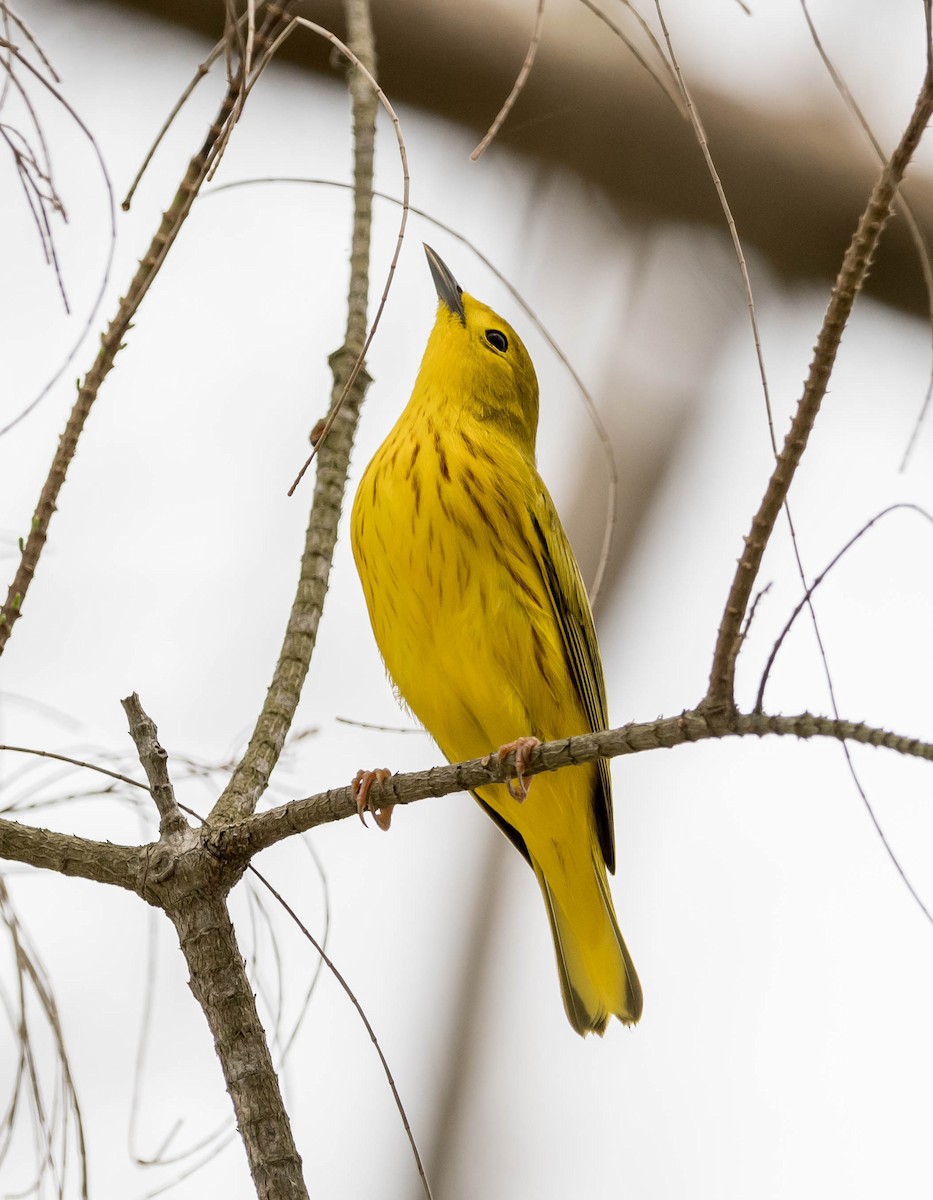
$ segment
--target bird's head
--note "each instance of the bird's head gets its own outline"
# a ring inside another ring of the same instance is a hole
[[[430,247],[424,246],[439,299],[436,319],[424,357],[418,381],[432,391],[435,402],[455,406],[512,438],[533,457],[538,418],[538,385],[533,365],[526,349],[512,327],[490,308],[463,291],[445,264]]]

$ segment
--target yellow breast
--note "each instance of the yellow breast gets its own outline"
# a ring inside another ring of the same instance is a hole
[[[406,412],[375,456],[360,483],[353,510],[352,544],[376,640],[390,675],[401,696],[452,761],[479,755],[519,735],[560,736],[588,728],[574,695],[543,581],[529,548],[529,501],[534,488],[542,486],[533,465],[509,444],[489,448],[488,432],[463,419],[442,425],[433,413],[417,409]]]

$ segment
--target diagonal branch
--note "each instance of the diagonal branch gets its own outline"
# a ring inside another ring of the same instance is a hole
[[[208,819],[211,824],[224,824],[251,814],[267,786],[293,720],[312,655],[327,589],[349,466],[349,458],[361,404],[370,379],[362,368],[335,417],[329,434],[319,446],[315,488],[296,593],[272,681],[246,751]],[[350,69],[354,130],[354,211],[345,344],[329,358],[333,374],[332,407],[341,399],[365,343],[368,293],[375,127],[379,99],[359,70]],[[371,75],[375,77],[375,52],[367,0],[347,0],[348,44]]]
[[[846,253],[822,325],[802,396],[763,498],[753,521],[731,586],[719,628],[707,695],[703,705],[712,712],[720,713],[735,710],[734,686],[736,661],[742,644],[741,628],[764,552],[802,457],[825,394],[846,323],[869,270],[884,226],[890,217],[897,190],[933,112],[933,75],[928,71],[908,125],[896,149],[879,176]]]
[[[880,747],[933,762],[933,744],[860,723],[803,713],[791,716],[729,713],[714,719],[703,706],[672,717],[544,743],[531,753],[524,774],[531,775],[593,760],[678,746],[712,738],[777,735],[806,739],[822,737]],[[205,847],[229,864],[238,863],[296,833],[358,814],[356,793],[349,785],[282,805],[232,825],[205,831]],[[391,777],[372,786],[368,799],[373,809],[464,791],[514,778],[514,751],[500,761],[495,753],[461,763]]]
[[[225,141],[230,120],[235,113],[242,80],[238,74],[230,80],[215,120],[202,147],[190,162],[172,203],[163,215],[158,229],[108,327],[102,336],[96,359],[78,389],[78,394],[57,447],[33,515],[29,532],[24,541],[17,569],[0,612],[0,655],[4,649],[33,579],[48,536],[49,527],[67,471],[74,457],[79,439],[100,388],[112,368],[142,301],[156,277]],[[262,33],[263,44],[274,38],[288,18],[287,6],[272,6]]]

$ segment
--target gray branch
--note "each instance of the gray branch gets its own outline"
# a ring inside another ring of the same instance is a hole
[[[211,824],[225,824],[253,813],[280,755],[295,714],[314,648],[328,585],[349,466],[349,459],[361,405],[370,379],[364,369],[360,369],[325,440],[318,447],[315,487],[296,593],[272,681],[246,751],[208,819]],[[362,74],[354,68],[350,76],[354,129],[354,208],[346,332],[343,346],[330,356],[333,379],[330,405],[331,411],[343,395],[364,346],[369,278],[373,171],[377,98]],[[347,0],[348,45],[374,77],[375,54],[367,0]]]
[[[176,878],[182,889],[187,881],[191,890],[178,896],[166,911],[174,924],[190,971],[189,985],[208,1022],[236,1115],[238,1130],[244,1144],[259,1200],[308,1200],[301,1164],[253,992],[226,905],[225,893],[204,885],[204,853],[192,857],[192,870],[187,878],[180,865]]]
[[[149,781],[151,795],[157,807],[160,817],[160,837],[164,840],[171,840],[182,836],[189,827],[177,804],[167,768],[167,754],[157,739],[157,728],[142,708],[138,694],[134,692],[121,702],[129,720],[129,732],[137,748],[140,760]]]
[[[0,818],[0,860],[14,861],[67,875],[138,891],[139,881],[146,869],[147,847],[127,847],[57,832]]]
[[[777,735],[806,739],[821,737],[870,745],[933,761],[933,744],[860,723],[804,713],[792,716],[775,716],[759,713],[713,716],[700,708],[676,716],[544,743],[531,753],[524,775],[532,775],[594,760],[676,746],[712,738]],[[224,828],[215,828],[206,833],[206,844],[228,863],[243,861],[289,836],[357,813],[354,790],[348,785],[288,803]],[[500,760],[493,753],[482,758],[393,777],[373,784],[368,798],[375,809],[473,789],[514,778],[514,752]]]

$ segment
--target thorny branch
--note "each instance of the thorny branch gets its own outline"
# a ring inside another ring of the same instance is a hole
[[[345,398],[326,438],[320,443],[313,499],[301,562],[298,586],[273,678],[246,752],[209,817],[210,823],[225,823],[253,812],[279,757],[295,713],[313,653],[330,574],[353,439],[369,378],[363,367]],[[330,356],[333,377],[331,408],[343,397],[365,343],[369,279],[374,151],[378,101],[375,91],[359,70],[349,69],[353,114],[354,152],[354,207],[346,331],[343,346]],[[347,0],[348,45],[372,77],[376,76],[375,50],[367,0]]]
[[[702,705],[679,715],[544,743],[530,754],[525,774],[531,775],[591,761],[720,738],[776,735],[803,739],[824,738],[872,746],[933,762],[933,743],[865,724],[806,713],[786,716],[756,712],[728,714],[714,720]],[[131,847],[119,846],[0,820],[0,857],[127,888],[147,897],[146,864],[153,846]],[[231,881],[240,875],[250,857],[291,835],[357,814],[355,795],[350,785],[296,800],[227,825],[204,825],[197,833],[213,859],[228,872]],[[406,804],[508,780],[514,776],[514,753],[500,759],[493,753],[486,757],[391,777],[372,786],[369,798],[374,807]]]
[[[230,80],[216,117],[200,150],[191,160],[172,203],[163,215],[160,225],[137,269],[126,295],[104,334],[95,361],[81,384],[34,511],[29,531],[24,540],[17,569],[0,612],[0,655],[4,650],[34,577],[63,484],[89,414],[100,388],[110,371],[142,301],[156,277],[227,137],[229,124],[236,114],[238,97],[245,82],[241,68]],[[256,40],[265,47],[287,22],[291,2],[281,6],[268,6],[263,24],[257,32]]]
[[[710,712],[718,714],[735,709],[734,683],[736,662],[741,646],[741,627],[766,548],[800,462],[825,394],[843,333],[856,298],[866,278],[882,232],[890,216],[898,188],[933,112],[933,74],[928,67],[912,116],[897,147],[880,174],[845,255],[819,335],[804,390],[766,490],[747,537],[728,596],[718,632],[705,706]]]
[[[167,841],[178,837],[190,829],[178,806],[167,770],[167,754],[157,740],[157,728],[142,708],[138,694],[134,693],[121,701],[130,723],[130,734],[136,746],[140,760],[149,781],[151,795],[160,814],[160,836]]]
[[[681,745],[712,738],[777,735],[806,739],[822,737],[891,749],[899,753],[933,761],[933,744],[860,723],[843,721],[807,713],[781,717],[762,713],[736,714],[713,721],[702,707],[671,717],[553,741],[539,746],[529,757],[528,775],[606,758]],[[286,837],[357,813],[355,792],[348,786],[291,802],[232,825],[206,831],[207,844],[228,861],[236,861],[241,854],[248,857]],[[501,760],[493,753],[482,758],[389,778],[372,786],[368,799],[374,809],[473,789],[491,783],[502,783],[514,777],[514,753]]]

